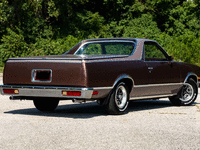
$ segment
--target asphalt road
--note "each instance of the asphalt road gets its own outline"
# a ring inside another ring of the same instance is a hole
[[[158,149],[169,150],[178,149],[182,150],[187,149],[195,150],[200,149],[200,94],[194,105],[185,107],[178,107],[172,106],[168,99],[157,100],[132,101],[129,106],[129,113],[121,116],[113,116],[107,115],[103,107],[94,102],[82,104],[74,104],[70,101],[61,101],[55,112],[49,113],[40,112],[34,108],[32,101],[10,101],[8,96],[0,96],[0,150],[76,150],[74,149],[89,150],[99,149],[106,150],[110,149],[119,150]],[[2,79],[0,76],[0,84],[2,84]]]

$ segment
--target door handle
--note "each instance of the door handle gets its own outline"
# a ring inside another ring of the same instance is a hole
[[[153,67],[148,67],[149,70],[153,70]]]
[[[148,67],[149,73],[151,73],[153,69],[153,67]]]

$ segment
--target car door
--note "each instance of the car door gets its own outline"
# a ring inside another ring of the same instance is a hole
[[[162,95],[173,94],[177,92],[181,86],[180,83],[180,70],[177,64],[177,62],[172,61],[166,52],[155,42],[145,42],[144,45],[145,61],[148,71],[148,85],[145,85],[151,88],[150,92],[148,93],[151,95]]]

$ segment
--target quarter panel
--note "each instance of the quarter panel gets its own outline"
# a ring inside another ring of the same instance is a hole
[[[87,78],[87,86],[90,87],[108,87],[113,86],[113,85],[118,78],[123,75],[129,75],[134,81],[134,83],[135,85],[146,84],[148,80],[147,71],[146,66],[144,62],[139,60],[123,60],[113,61],[109,60],[111,61],[102,61],[86,62]]]
[[[181,73],[181,82],[184,82],[186,78],[188,75],[188,74],[192,73],[199,77],[200,77],[200,67],[199,67],[195,65],[190,64],[181,62],[179,62],[180,69]]]

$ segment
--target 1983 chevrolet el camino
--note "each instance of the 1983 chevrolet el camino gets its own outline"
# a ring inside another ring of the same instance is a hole
[[[197,97],[198,91],[198,80],[200,76],[200,68],[194,65],[173,61],[172,56],[169,56],[158,43],[152,40],[144,39],[122,38],[112,38],[108,39],[94,39],[82,41],[67,52],[62,55],[19,58],[11,58],[7,60],[4,70],[3,79],[4,85],[0,86],[2,95],[11,95],[9,99],[20,99],[33,100],[35,107],[41,111],[53,111],[57,106],[60,100],[69,100],[78,101],[97,100],[98,103],[105,106],[108,114],[121,114],[126,113],[129,100],[148,99],[168,97],[171,102],[175,105],[191,105]]]

